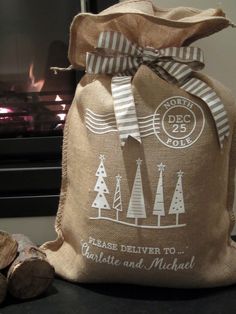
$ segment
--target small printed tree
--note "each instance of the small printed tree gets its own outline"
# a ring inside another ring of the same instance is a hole
[[[94,190],[96,193],[97,191],[97,195],[92,205],[93,208],[97,208],[98,210],[98,217],[101,217],[101,209],[107,209],[107,210],[111,209],[109,205],[105,196],[105,194],[109,194],[109,191],[106,185],[104,178],[107,177],[106,170],[105,172],[104,162],[105,158],[104,155],[100,155],[100,163],[98,168],[96,172],[96,176],[98,177]]]
[[[121,212],[123,210],[122,207],[121,188],[120,183],[122,177],[118,174],[116,177],[116,185],[114,197],[113,202],[113,206],[112,206],[116,211],[116,220],[119,221],[119,212]]]
[[[133,218],[135,219],[135,223],[137,226],[138,222],[138,218],[146,218],[145,204],[144,199],[143,188],[142,183],[141,170],[140,168],[142,161],[140,158],[136,161],[137,163],[137,168],[133,186],[131,195],[128,208],[127,214],[127,218]]]
[[[169,214],[175,214],[176,216],[176,225],[180,224],[179,223],[179,214],[185,213],[184,199],[183,197],[182,178],[184,173],[180,170],[177,174],[178,178],[175,190],[170,207],[169,212]]]
[[[158,228],[160,226],[160,222],[161,216],[165,216],[164,202],[163,187],[163,173],[165,169],[165,164],[164,166],[162,162],[161,164],[158,165],[158,169],[160,173],[159,176],[155,199],[153,211],[153,215],[157,215],[157,224]]]

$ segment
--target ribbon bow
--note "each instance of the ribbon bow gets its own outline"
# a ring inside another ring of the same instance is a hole
[[[86,72],[92,74],[113,74],[111,86],[116,121],[122,147],[130,135],[141,143],[141,139],[139,129],[131,83],[132,77],[141,65],[144,64],[153,70],[158,76],[170,83],[175,84],[189,93],[203,100],[209,108],[215,123],[220,146],[222,149],[224,139],[229,136],[230,132],[229,123],[226,111],[222,102],[213,89],[204,82],[194,76],[194,71],[201,70],[204,66],[204,58],[201,49],[196,47],[173,47],[158,49],[151,47],[142,48],[128,40],[124,35],[118,32],[107,31],[100,33],[96,51],[92,53],[87,53],[86,60]]]

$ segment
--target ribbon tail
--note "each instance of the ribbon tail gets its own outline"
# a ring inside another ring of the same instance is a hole
[[[141,139],[136,111],[131,82],[132,78],[131,76],[113,76],[111,84],[111,88],[114,105],[114,109],[116,121],[117,126],[121,143],[121,146],[124,146],[129,136],[132,137],[140,143],[141,143]]]
[[[180,86],[180,88],[197,97],[203,100],[208,106],[214,120],[218,136],[219,143],[221,148],[223,148],[223,143],[225,139],[230,135],[230,129],[228,117],[224,105],[213,89],[204,82],[196,78],[190,78],[184,85]]]

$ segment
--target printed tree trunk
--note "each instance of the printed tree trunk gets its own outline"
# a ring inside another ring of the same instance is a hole
[[[96,175],[98,178],[95,186],[94,191],[97,192],[97,195],[92,205],[92,207],[97,208],[98,210],[98,217],[101,217],[101,209],[105,209],[109,210],[111,209],[106,199],[105,194],[109,194],[109,191],[104,180],[105,177],[107,177],[105,169],[104,164],[105,157],[102,155],[100,155],[100,164],[97,170]]]
[[[4,231],[0,231],[0,270],[5,268],[10,265],[15,258],[17,254],[17,249],[18,245],[16,240],[14,240],[10,234]]]
[[[54,269],[48,262],[44,253],[39,249],[25,236],[20,234],[15,234],[17,235],[13,235],[14,239],[18,242],[18,256],[10,267],[7,274],[8,288],[9,292],[15,297],[22,299],[26,299],[33,298],[39,295],[45,291],[51,283],[54,277]]]
[[[185,213],[184,199],[183,197],[182,178],[184,173],[180,170],[177,174],[178,178],[175,190],[170,207],[169,212],[169,214],[175,214],[176,216],[176,225],[179,225],[179,214]]]
[[[6,296],[7,290],[7,281],[5,277],[6,276],[3,276],[0,272],[0,304],[4,301]]]
[[[158,183],[157,187],[156,194],[153,211],[153,215],[157,215],[157,226],[160,227],[160,222],[161,216],[165,216],[164,202],[163,187],[163,172],[165,168],[165,164],[164,166],[162,163],[158,165],[158,170],[160,171]]]
[[[127,214],[127,218],[134,218],[135,220],[135,225],[139,224],[138,223],[138,218],[146,218],[145,204],[144,199],[143,189],[142,182],[141,171],[140,167],[142,162],[143,161],[139,159],[135,162],[137,162],[137,168],[134,182],[130,199]]]
[[[119,176],[118,174],[116,177],[116,185],[114,197],[113,202],[113,206],[112,206],[116,211],[116,220],[119,221],[119,212],[121,212],[123,210],[122,207],[121,188],[120,184],[121,178],[120,174]]]

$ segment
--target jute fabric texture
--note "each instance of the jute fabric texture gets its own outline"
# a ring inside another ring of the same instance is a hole
[[[236,246],[229,236],[235,223],[232,210],[234,198],[234,176],[236,161],[236,142],[235,129],[236,113],[234,100],[229,90],[216,80],[200,72],[193,75],[213,89],[224,105],[229,121],[229,134],[221,149],[219,145],[215,122],[209,109],[204,101],[160,77],[143,63],[133,76],[131,83],[141,143],[131,137],[121,146],[116,121],[111,87],[112,74],[85,74],[77,87],[74,99],[67,117],[64,133],[61,195],[56,221],[57,239],[42,246],[58,275],[68,280],[78,282],[113,282],[189,288],[212,287],[236,283]],[[186,46],[198,39],[212,34],[229,26],[230,22],[219,9],[199,10],[184,7],[165,10],[154,7],[150,1],[126,1],[97,14],[81,14],[75,17],[71,27],[69,55],[72,66],[78,68],[86,68],[86,54],[94,52],[100,32],[117,30],[140,47],[153,47],[157,49]]]

